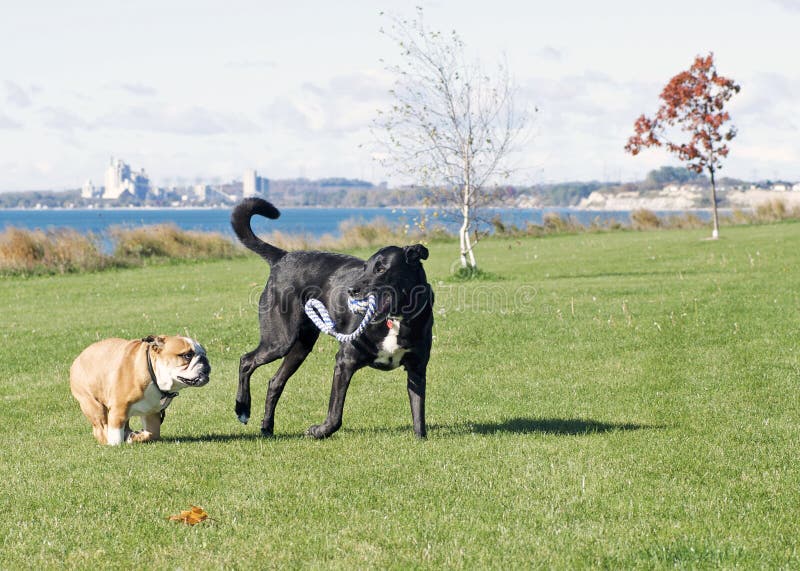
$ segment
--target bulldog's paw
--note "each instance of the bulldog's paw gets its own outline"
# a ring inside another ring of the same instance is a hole
[[[127,440],[128,443],[140,443],[149,442],[153,440],[151,432],[144,430],[131,433]]]
[[[108,427],[106,433],[106,441],[107,445],[112,446],[117,446],[127,441],[128,436],[130,432],[125,430],[125,428],[114,428]]]

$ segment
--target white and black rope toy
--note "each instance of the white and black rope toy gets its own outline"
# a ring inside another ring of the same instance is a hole
[[[319,299],[312,298],[307,301],[304,308],[306,314],[321,331],[334,337],[342,343],[350,342],[360,336],[366,328],[374,315],[377,307],[377,301],[374,295],[370,294],[368,298],[358,300],[348,299],[348,307],[353,314],[364,313],[364,317],[358,327],[351,333],[345,334],[335,331],[335,323],[329,314],[323,303]]]

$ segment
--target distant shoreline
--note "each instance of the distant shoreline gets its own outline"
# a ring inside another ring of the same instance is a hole
[[[0,211],[18,211],[22,212],[57,211],[91,212],[96,211],[165,211],[169,210],[184,211],[222,211],[231,210],[234,205],[228,206],[139,206],[128,207],[114,206],[92,208],[88,207],[71,208],[65,207],[12,207],[6,208],[0,207]],[[478,210],[511,210],[530,211],[567,210],[585,212],[627,212],[639,209],[642,207],[628,208],[608,208],[569,206],[498,206],[483,206]],[[374,210],[397,211],[406,209],[415,210],[443,210],[435,207],[414,205],[406,206],[374,206],[360,207],[338,206],[294,206],[282,207],[276,204],[279,209],[306,210],[362,210],[367,211]],[[710,212],[712,207],[695,207],[691,208],[665,208],[649,209],[660,212]],[[719,207],[718,211],[732,211],[736,207]]]
[[[102,233],[115,226],[135,226],[165,224],[175,225],[185,230],[213,231],[230,234],[230,208],[191,207],[82,209],[53,207],[33,209],[0,209],[0,227],[41,228],[72,228],[82,232]],[[422,209],[410,207],[371,207],[351,208],[315,207],[292,207],[280,208],[281,216],[273,221],[257,217],[253,222],[255,231],[270,232],[276,231],[289,235],[341,235],[346,228],[382,220],[387,224],[396,224],[410,229],[418,226],[447,228],[456,232],[461,222],[451,212],[429,208]],[[547,217],[554,215],[567,220],[575,220],[585,225],[616,221],[626,222],[633,214],[630,210],[589,211],[566,207],[523,208],[487,208],[479,210],[480,228],[491,228],[495,223],[510,228],[544,224]],[[703,211],[682,211],[665,210],[656,212],[659,217],[670,217],[692,214],[704,219],[710,215]]]

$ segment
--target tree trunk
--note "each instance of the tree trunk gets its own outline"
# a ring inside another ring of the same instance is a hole
[[[472,250],[469,236],[470,224],[470,214],[469,205],[467,199],[465,198],[461,208],[462,214],[462,223],[459,231],[460,247],[460,259],[462,268],[467,268],[468,265],[474,267],[474,257],[471,250]]]
[[[713,222],[712,235],[712,239],[718,239],[719,235],[719,224],[717,206],[717,200],[715,184],[715,179],[714,168],[710,166],[709,169],[712,189],[712,214]]]
[[[462,269],[467,267],[467,251],[466,240],[468,235],[469,227],[468,217],[464,213],[462,208],[463,221],[459,231],[460,249],[460,261]]]
[[[470,204],[470,193],[469,184],[465,184],[462,195],[462,203],[461,207],[462,217],[462,223],[459,231],[460,247],[460,260],[462,269],[469,267],[472,269],[476,269],[476,262],[473,250],[473,245],[470,236],[471,217]]]
[[[467,232],[466,236],[468,256],[469,258],[469,263],[472,269],[476,269],[477,267],[476,260],[474,254],[474,246],[468,232]]]

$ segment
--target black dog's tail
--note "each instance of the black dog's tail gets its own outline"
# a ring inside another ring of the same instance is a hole
[[[253,215],[257,214],[272,219],[277,219],[281,213],[270,203],[260,198],[252,197],[243,200],[234,207],[231,216],[231,225],[238,238],[246,247],[259,255],[272,265],[285,255],[286,251],[263,241],[253,233],[250,222]]]

